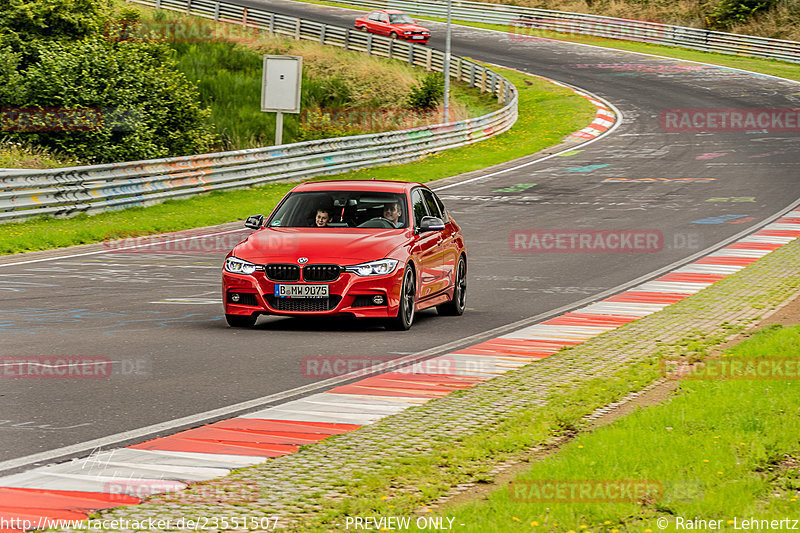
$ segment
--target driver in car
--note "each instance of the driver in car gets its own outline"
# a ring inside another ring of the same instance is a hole
[[[396,228],[402,226],[399,220],[401,215],[401,210],[399,204],[395,201],[393,202],[389,202],[384,205],[382,218],[389,220]]]

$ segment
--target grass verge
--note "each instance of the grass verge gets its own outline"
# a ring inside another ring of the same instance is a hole
[[[800,384],[796,372],[800,349],[800,326],[787,328],[776,326],[762,330],[727,352],[720,361],[745,360],[764,373],[739,373],[745,379],[711,379],[683,380],[677,394],[666,403],[634,413],[592,433],[576,437],[556,455],[535,464],[506,487],[491,494],[487,499],[449,508],[443,514],[455,517],[455,523],[467,524],[458,531],[591,531],[599,532],[764,529],[744,520],[782,520],[797,515],[800,483],[797,466],[800,459],[800,418],[796,415],[800,399]],[[603,483],[596,480],[650,480],[656,489],[642,499],[620,503],[584,501],[591,498],[566,491],[563,501],[539,501],[545,493],[540,487],[569,487],[579,481],[603,494]],[[774,362],[785,363],[781,368],[795,368],[795,372],[778,373]]]
[[[184,200],[176,200],[145,208],[133,208],[90,216],[82,215],[67,219],[46,218],[0,225],[0,254],[10,254],[100,242],[107,240],[180,230],[241,220],[254,213],[269,213],[276,203],[294,184],[281,183],[252,189],[213,193]],[[337,179],[366,178],[412,180],[426,182],[514,159],[556,144],[565,136],[585,126],[594,117],[594,107],[585,99],[568,90],[551,84],[545,80],[504,69],[497,70],[517,86],[520,94],[519,119],[510,132],[476,144],[448,151],[411,164],[381,167],[337,175]]]
[[[710,530],[699,526],[675,528],[675,518],[717,520],[731,530],[734,518],[742,529],[742,519],[779,520],[797,512],[800,455],[798,405],[800,401],[800,381],[776,379],[752,380],[685,380],[678,393],[664,404],[638,411],[592,433],[578,433],[586,423],[585,416],[663,377],[661,354],[674,353],[704,356],[723,340],[723,336],[689,336],[648,360],[636,363],[610,377],[589,380],[577,388],[566,382],[562,391],[549,397],[545,406],[519,411],[494,427],[451,442],[438,442],[434,453],[398,461],[396,465],[346,482],[346,499],[326,503],[318,519],[304,523],[297,531],[323,532],[353,516],[411,516],[412,532],[418,517],[438,518],[458,526],[453,530],[484,532],[527,531],[555,533]],[[547,445],[562,437],[570,438],[558,453],[535,464],[508,487],[499,488],[483,498],[431,510],[425,504],[436,500],[463,482],[489,482],[494,476],[490,468],[505,461],[530,461],[533,448]],[[526,502],[545,492],[530,487],[570,486],[592,480],[626,483],[641,481],[656,490],[640,500],[611,503],[579,501],[580,495],[557,502]],[[796,376],[800,354],[800,326],[782,329],[773,325],[726,352],[725,357],[759,360],[784,358],[793,362]]]

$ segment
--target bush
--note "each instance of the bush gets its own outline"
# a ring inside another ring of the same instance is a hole
[[[431,111],[437,107],[440,99],[444,94],[444,89],[443,85],[444,81],[443,74],[434,72],[427,75],[420,84],[412,87],[407,99],[407,105],[413,109],[423,111]]]
[[[111,42],[103,38],[103,31],[108,28],[111,12],[106,0],[0,0],[0,78],[8,81],[0,85],[0,108],[6,109],[1,129],[5,130],[10,138],[56,150],[87,162],[109,162],[191,154],[208,151],[215,140],[207,121],[210,111],[201,107],[197,90],[177,69],[173,51],[166,44],[141,42]]]
[[[172,51],[166,45],[151,43],[110,43],[94,36],[75,42],[39,41],[31,45],[40,60],[23,70],[19,68],[19,55],[6,48],[0,51],[0,76],[8,76],[10,83],[0,86],[0,108],[51,108],[64,110],[68,113],[80,109],[90,111],[94,119],[80,127],[70,122],[19,128],[7,115],[5,125],[10,137],[54,149],[87,162],[107,162],[144,159],[205,152],[215,140],[206,122],[209,111],[200,107],[196,88],[176,69]]]
[[[735,25],[748,22],[755,13],[769,10],[776,5],[776,0],[720,0],[711,12],[708,18],[709,25],[714,29],[728,29]]]

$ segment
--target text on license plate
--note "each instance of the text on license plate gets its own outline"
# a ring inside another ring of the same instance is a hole
[[[329,286],[320,284],[276,284],[274,287],[274,293],[275,297],[286,298],[329,298]]]
[[[423,39],[423,36],[416,35],[411,37],[414,39]]]

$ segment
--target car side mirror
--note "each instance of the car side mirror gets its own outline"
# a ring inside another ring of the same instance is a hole
[[[256,229],[260,229],[263,225],[264,221],[264,216],[260,214],[258,215],[249,216],[246,220],[244,224],[246,228]]]
[[[423,216],[419,229],[419,232],[439,231],[444,230],[445,224],[443,220],[437,217],[427,216]]]

